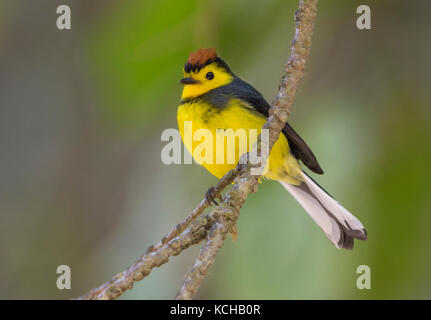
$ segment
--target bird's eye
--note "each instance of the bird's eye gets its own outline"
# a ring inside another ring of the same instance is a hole
[[[215,77],[214,76],[213,72],[208,72],[206,75],[206,79],[211,80]]]

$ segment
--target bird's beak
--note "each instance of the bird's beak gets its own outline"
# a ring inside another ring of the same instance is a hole
[[[195,84],[199,83],[199,81],[194,79],[195,78],[189,77],[187,77],[182,79],[179,81],[183,84]]]

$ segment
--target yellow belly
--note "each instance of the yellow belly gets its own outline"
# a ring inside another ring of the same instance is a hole
[[[179,130],[184,143],[188,151],[192,154],[195,161],[204,166],[207,170],[218,178],[224,176],[227,172],[235,167],[242,154],[250,151],[266,120],[265,117],[248,109],[242,101],[232,99],[224,109],[220,110],[202,101],[185,103],[179,106],[177,115]],[[264,177],[275,180],[282,180],[288,183],[297,184],[302,180],[301,171],[298,161],[291,155],[286,137],[281,133],[271,152]],[[246,143],[239,143],[244,135],[246,135]],[[230,138],[238,143],[228,143]],[[205,132],[210,132],[211,136],[206,135]],[[252,133],[250,129],[256,129]],[[200,129],[210,130],[205,131]]]

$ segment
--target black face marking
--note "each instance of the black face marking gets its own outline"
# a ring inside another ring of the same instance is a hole
[[[221,58],[217,57],[216,59],[212,59],[208,60],[205,64],[202,65],[196,64],[193,65],[188,62],[186,63],[184,67],[184,71],[187,73],[194,72],[198,72],[203,68],[208,65],[214,62],[220,67],[224,69],[229,73],[232,74],[232,73],[229,67]]]
[[[214,76],[213,72],[208,72],[206,75],[206,79],[211,80],[215,77]]]

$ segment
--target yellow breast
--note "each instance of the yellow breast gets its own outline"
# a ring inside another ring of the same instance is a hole
[[[250,151],[266,120],[264,116],[254,110],[243,101],[236,99],[231,99],[227,105],[222,109],[217,108],[200,99],[197,99],[184,103],[179,106],[177,116],[180,134],[187,149],[192,155],[196,162],[202,165],[211,173],[219,178],[235,167],[242,154]],[[268,170],[264,176],[269,179],[289,181],[293,183],[299,182],[295,177],[300,177],[298,161],[290,153],[289,145],[285,137],[282,133],[274,146],[269,157]]]

